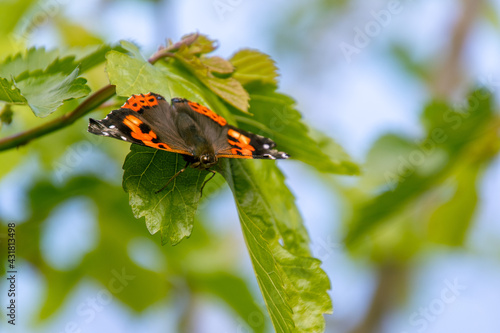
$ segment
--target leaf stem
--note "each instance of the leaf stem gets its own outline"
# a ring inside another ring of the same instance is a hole
[[[173,57],[175,56],[174,52],[179,50],[183,45],[187,45],[188,46],[192,44],[197,40],[199,36],[198,32],[195,33],[188,36],[187,36],[180,41],[174,44],[164,47],[160,47],[157,52],[154,53],[148,61],[152,64],[163,58],[169,57]]]
[[[175,55],[175,54],[170,52],[166,52],[163,50],[159,50],[149,59],[150,63],[154,63],[163,58],[170,57],[174,57]]]

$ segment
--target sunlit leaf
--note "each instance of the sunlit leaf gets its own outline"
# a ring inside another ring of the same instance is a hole
[[[181,62],[189,72],[190,72],[198,79],[209,89],[233,106],[242,111],[247,111],[249,97],[247,92],[237,80],[231,77],[222,78],[216,76],[211,72],[215,62],[208,60],[208,64],[204,64],[209,58],[204,57],[200,58],[190,52],[189,48],[183,47],[179,52],[175,53],[175,58]],[[232,65],[224,60],[227,64],[221,65],[221,58],[218,58],[217,68],[225,68],[226,69]]]
[[[4,78],[0,78],[0,100],[10,103],[19,104],[23,104],[27,102],[24,96],[22,96],[21,92],[13,83],[8,80]]]
[[[209,71],[221,74],[229,74],[233,72],[234,68],[229,61],[217,56],[214,56],[210,57],[203,57],[202,60],[203,64],[206,66]]]
[[[67,58],[71,60],[74,58],[68,57],[65,58],[66,60],[60,60],[58,50],[52,50],[48,51],[43,48],[30,48],[25,52],[21,52],[3,59],[0,65],[0,76],[8,79],[12,78],[19,80],[19,75],[31,72],[43,72],[52,64],[56,71],[66,71],[66,68],[59,68],[59,64],[66,63]],[[75,64],[69,72],[70,73],[76,66]]]
[[[308,238],[303,226],[301,218],[294,204],[294,199],[284,184],[284,178],[275,166],[265,161],[248,165],[247,161],[230,160],[225,163],[222,172],[233,192],[236,201],[242,227],[258,282],[260,287],[274,326],[277,332],[321,332],[325,325],[323,314],[332,312],[331,301],[327,293],[330,286],[328,278],[320,266],[320,261],[311,257],[308,248]],[[284,246],[279,243],[282,239]]]
[[[79,72],[77,67],[72,73],[66,76],[62,74],[42,75],[28,78],[19,82],[16,85],[26,99],[29,106],[38,117],[43,117],[47,116],[56,110],[65,101],[71,99],[85,97],[90,93],[90,89],[86,84],[86,79],[78,77]]]
[[[278,78],[277,68],[273,60],[267,55],[256,50],[248,49],[243,49],[245,50],[238,51],[230,60],[232,64],[236,69],[233,77],[244,85],[253,82],[260,82],[264,84],[268,84],[277,85],[277,76]]]
[[[136,218],[145,217],[147,227],[151,234],[160,231],[163,245],[170,242],[174,245],[178,243],[184,238],[190,236],[193,226],[194,217],[200,197],[201,187],[208,172],[189,168],[172,181],[169,186],[159,193],[154,193],[163,187],[177,171],[181,170],[186,164],[181,155],[162,151],[137,145],[131,145],[131,150],[124,163],[123,188],[129,193],[131,206]]]
[[[46,51],[42,48],[31,48],[25,53],[20,53],[6,58],[0,64],[0,78],[3,91],[0,94],[0,100],[12,103],[27,103],[37,117],[46,117],[53,112],[67,100],[86,96],[90,93],[90,89],[86,84],[86,79],[79,77],[80,71],[78,67],[80,63],[75,60],[75,55],[59,56],[59,50]],[[95,53],[88,54],[82,61],[87,69],[103,61],[103,51],[98,49]],[[5,88],[9,87],[10,92]]]
[[[117,95],[128,97],[134,94],[152,92],[158,93],[162,95],[168,100],[174,97],[184,97],[207,105],[209,104],[201,93],[199,88],[194,84],[183,77],[169,70],[163,66],[154,66],[142,59],[137,59],[138,55],[134,57],[115,51],[111,51],[106,56],[108,61],[106,69],[111,83],[116,85]]]

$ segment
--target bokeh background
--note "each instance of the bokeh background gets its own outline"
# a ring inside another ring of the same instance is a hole
[[[500,298],[500,179],[498,94],[500,87],[500,0],[332,1],[166,0],[162,1],[60,0],[38,1],[0,1],[4,27],[0,51],[2,58],[15,51],[19,35],[24,45],[59,49],[127,39],[139,45],[147,57],[169,38],[175,41],[185,34],[197,31],[220,41],[216,53],[227,58],[238,49],[252,47],[271,55],[280,69],[280,90],[294,97],[308,125],[331,136],[361,165],[362,175],[355,177],[322,174],[293,159],[279,163],[295,196],[311,237],[311,247],[331,279],[334,314],[326,316],[327,332],[500,332],[497,302]],[[89,137],[85,118],[69,127],[20,148],[0,153],[0,221],[18,224],[19,274],[18,322],[15,329],[0,319],[0,331],[14,332],[249,332],[243,316],[249,315],[260,331],[272,331],[244,244],[232,195],[227,187],[202,203],[192,237],[173,248],[160,246],[159,237],[149,235],[143,221],[134,219],[121,186],[121,165],[129,147]],[[410,176],[397,171],[423,150],[428,133],[442,125],[441,110],[452,106],[464,112],[449,140],[431,149],[418,164],[410,162]],[[485,115],[478,123],[466,110],[468,92],[480,85],[493,100],[494,114]],[[1,137],[35,126],[38,120],[26,108],[0,129]],[[110,294],[110,280],[124,268],[135,280],[132,292],[123,281],[124,291]],[[343,242],[354,220],[371,225],[352,243]],[[88,75],[93,90],[108,82],[101,65]],[[5,282],[2,278],[0,300],[6,300]],[[96,111],[96,118],[106,111]]]

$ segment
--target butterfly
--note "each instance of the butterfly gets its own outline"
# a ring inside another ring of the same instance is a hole
[[[88,131],[93,134],[110,137],[136,144],[176,153],[181,154],[186,162],[185,167],[178,171],[156,194],[166,188],[170,182],[189,167],[210,171],[214,174],[202,185],[201,192],[207,182],[213,178],[216,173],[209,169],[218,163],[219,158],[264,159],[288,159],[289,155],[275,149],[276,143],[268,138],[242,130],[227,123],[225,119],[208,108],[195,102],[182,98],[172,98],[170,104],[161,95],[151,92],[146,94],[139,94],[131,96],[121,108],[112,111],[102,120],[89,119]]]

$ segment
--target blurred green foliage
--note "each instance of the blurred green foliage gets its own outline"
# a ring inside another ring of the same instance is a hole
[[[84,116],[71,125],[19,147],[1,152],[0,175],[5,180],[24,166],[34,162],[37,173],[27,178],[25,216],[17,228],[22,245],[18,247],[18,262],[33,266],[46,284],[45,298],[32,326],[40,325],[60,313],[80,285],[89,282],[96,283],[133,311],[140,313],[165,301],[174,306],[177,298],[188,298],[177,321],[179,331],[189,331],[193,302],[208,295],[224,303],[247,327],[256,332],[269,331],[271,322],[277,331],[317,332],[324,330],[323,314],[333,311],[327,292],[330,283],[318,260],[312,257],[307,233],[293,195],[285,184],[285,177],[274,163],[267,161],[225,161],[220,163],[217,176],[205,187],[203,199],[198,195],[204,173],[189,169],[161,200],[152,194],[184,163],[178,163],[179,156],[136,146],[130,148],[122,142],[93,137],[86,133],[87,121]],[[340,185],[330,174],[357,175],[360,169],[328,134],[308,129],[292,98],[278,91],[277,68],[271,58],[255,50],[243,49],[227,60],[208,54],[215,49],[213,41],[202,35],[196,43],[169,49],[174,54],[152,65],[135,44],[124,41],[118,46],[103,44],[100,38],[64,18],[59,9],[47,13],[37,0],[5,1],[0,4],[0,84],[0,140],[37,127],[72,112],[92,92],[110,83],[116,86],[117,97],[93,112],[92,117],[100,118],[132,94],[153,91],[168,97],[182,96],[206,105],[244,129],[270,137],[294,158],[309,165],[311,170],[343,195],[345,241],[352,258],[369,261],[380,270],[407,280],[406,271],[414,258],[437,246],[464,247],[471,233],[480,202],[478,187],[500,148],[500,120],[494,99],[497,92],[480,87],[463,98],[465,107],[452,106],[448,101],[434,99],[421,110],[421,123],[424,133],[417,139],[397,133],[388,133],[377,139],[369,151],[355,186]],[[97,241],[80,261],[65,269],[53,267],[42,254],[41,245],[47,221],[53,212],[72,199],[90,200],[96,207]],[[349,1],[318,1],[294,7],[274,24],[288,27],[277,32],[276,48],[289,52],[291,47],[313,53],[326,28],[342,14],[349,12]],[[196,211],[216,198],[226,188],[226,181],[233,193],[243,234],[263,297],[252,291],[250,278],[241,273],[233,236],[230,232],[210,230],[208,217]],[[430,86],[435,79],[436,59],[415,59],[410,45],[395,41],[387,52],[411,78]],[[115,169],[124,168],[123,188],[94,170],[79,170],[86,152],[107,155]],[[29,48],[29,35],[45,21],[51,21],[60,32],[61,49]],[[157,253],[160,260],[152,268],[138,261],[129,250],[137,242]],[[489,2],[482,16],[498,30],[499,21]],[[122,290],[109,286],[119,274],[127,276]],[[266,304],[271,320],[266,317],[261,300]],[[145,216],[146,227],[136,218]],[[306,63],[304,68],[310,70],[316,64]],[[144,173],[146,181],[133,178]]]
[[[368,155],[367,164],[371,169],[361,178],[366,190],[360,193],[358,189],[348,192],[353,204],[354,217],[349,221],[346,241],[348,245],[359,249],[356,245],[361,245],[364,255],[369,254],[382,262],[395,260],[406,261],[428,242],[433,242],[454,246],[463,245],[477,205],[477,191],[476,184],[485,169],[497,154],[500,147],[498,132],[500,124],[497,114],[493,112],[492,91],[481,89],[471,93],[468,99],[468,109],[454,109],[442,102],[432,102],[423,112],[422,121],[427,131],[426,135],[416,142],[402,136],[386,135],[377,141]]]

